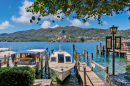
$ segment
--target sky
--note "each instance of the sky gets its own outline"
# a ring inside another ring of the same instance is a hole
[[[21,31],[33,29],[37,29],[35,30],[42,28],[44,29],[49,28],[61,27],[70,26],[74,26],[83,28],[87,29],[88,28],[93,28],[108,29],[113,26],[113,25],[118,27],[118,30],[125,30],[130,29],[130,20],[128,18],[130,17],[130,13],[125,13],[117,15],[115,13],[114,16],[109,16],[103,15],[101,19],[103,23],[103,25],[99,25],[97,20],[93,20],[95,19],[93,17],[88,20],[87,22],[83,23],[84,22],[80,19],[73,19],[71,16],[75,14],[71,14],[69,17],[65,17],[66,16],[62,13],[59,15],[64,17],[64,19],[62,22],[59,18],[55,17],[57,16],[49,15],[47,16],[42,18],[41,22],[40,20],[41,25],[38,25],[35,20],[35,22],[31,23],[30,22],[31,16],[32,18],[33,14],[29,12],[26,12],[25,8],[31,5],[35,0],[2,0],[0,4],[0,33],[12,33],[17,31]],[[56,20],[55,21],[53,24],[52,20]],[[33,16],[38,16],[38,14],[36,14]]]

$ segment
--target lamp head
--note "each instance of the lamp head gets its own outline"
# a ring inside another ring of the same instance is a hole
[[[116,33],[118,27],[116,27],[113,25],[114,26],[110,27],[111,34],[116,34]]]

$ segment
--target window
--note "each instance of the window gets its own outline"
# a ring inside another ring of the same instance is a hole
[[[71,60],[70,56],[66,56],[66,62],[71,62]]]
[[[64,63],[64,55],[62,54],[58,54],[58,63]]]
[[[56,62],[56,57],[51,57],[51,62]]]

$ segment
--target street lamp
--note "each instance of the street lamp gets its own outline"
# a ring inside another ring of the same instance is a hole
[[[114,77],[115,73],[115,52],[114,39],[114,33],[115,35],[118,27],[115,27],[114,25],[110,28],[111,34],[113,34],[113,58],[112,62],[113,60],[112,67],[113,71],[112,69],[112,74]]]

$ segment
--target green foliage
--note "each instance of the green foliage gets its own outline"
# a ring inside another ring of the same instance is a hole
[[[26,66],[27,67],[17,67],[7,68],[9,67],[1,68],[0,71],[0,86],[32,86],[34,82],[35,76],[35,70],[31,68]]]
[[[82,41],[80,42],[82,42],[86,41],[85,40],[82,36],[80,40]]]
[[[61,35],[71,36],[72,38],[72,36],[76,38],[76,37],[83,36],[85,40],[89,40],[88,41],[90,40],[105,41],[105,37],[107,36],[111,36],[110,30],[108,29],[103,29],[89,28],[85,28],[83,29],[79,27],[69,26],[71,27],[68,26],[64,27],[59,27],[52,29],[53,28],[43,29],[33,30],[35,29],[24,31],[19,31],[14,33],[6,34],[5,33],[1,34],[0,35],[0,42],[44,42],[49,40],[49,42],[51,38],[56,38]],[[122,39],[127,39],[130,37],[128,37],[130,33],[130,31],[128,30],[118,30],[116,34],[114,35],[118,36],[122,36]],[[63,29],[65,33],[59,33],[61,32],[63,31]]]
[[[73,15],[72,18],[77,18],[77,19],[81,18],[85,23],[90,17],[94,17],[96,21],[97,19],[99,24],[101,24],[102,23],[101,18],[101,16],[105,14],[106,15],[113,16],[114,12],[116,14],[120,14],[124,12],[129,12],[130,10],[130,0],[35,0],[33,4],[27,8],[26,9],[27,12],[32,12],[34,14],[40,14],[39,17],[40,19],[41,15],[43,17],[51,14],[56,15],[61,14],[59,13],[63,13],[66,15],[64,16],[69,16],[70,14],[75,13],[76,15],[77,16]],[[61,19],[60,16],[57,16],[58,19],[59,17],[62,21],[64,18],[62,17]],[[127,11],[124,9],[127,8],[128,8]],[[62,12],[57,12],[60,10]],[[34,18],[30,19],[33,20],[33,19]],[[32,22],[31,20],[30,22]],[[54,20],[53,21],[54,23]]]
[[[130,76],[130,65],[127,65],[126,68],[126,74]]]

